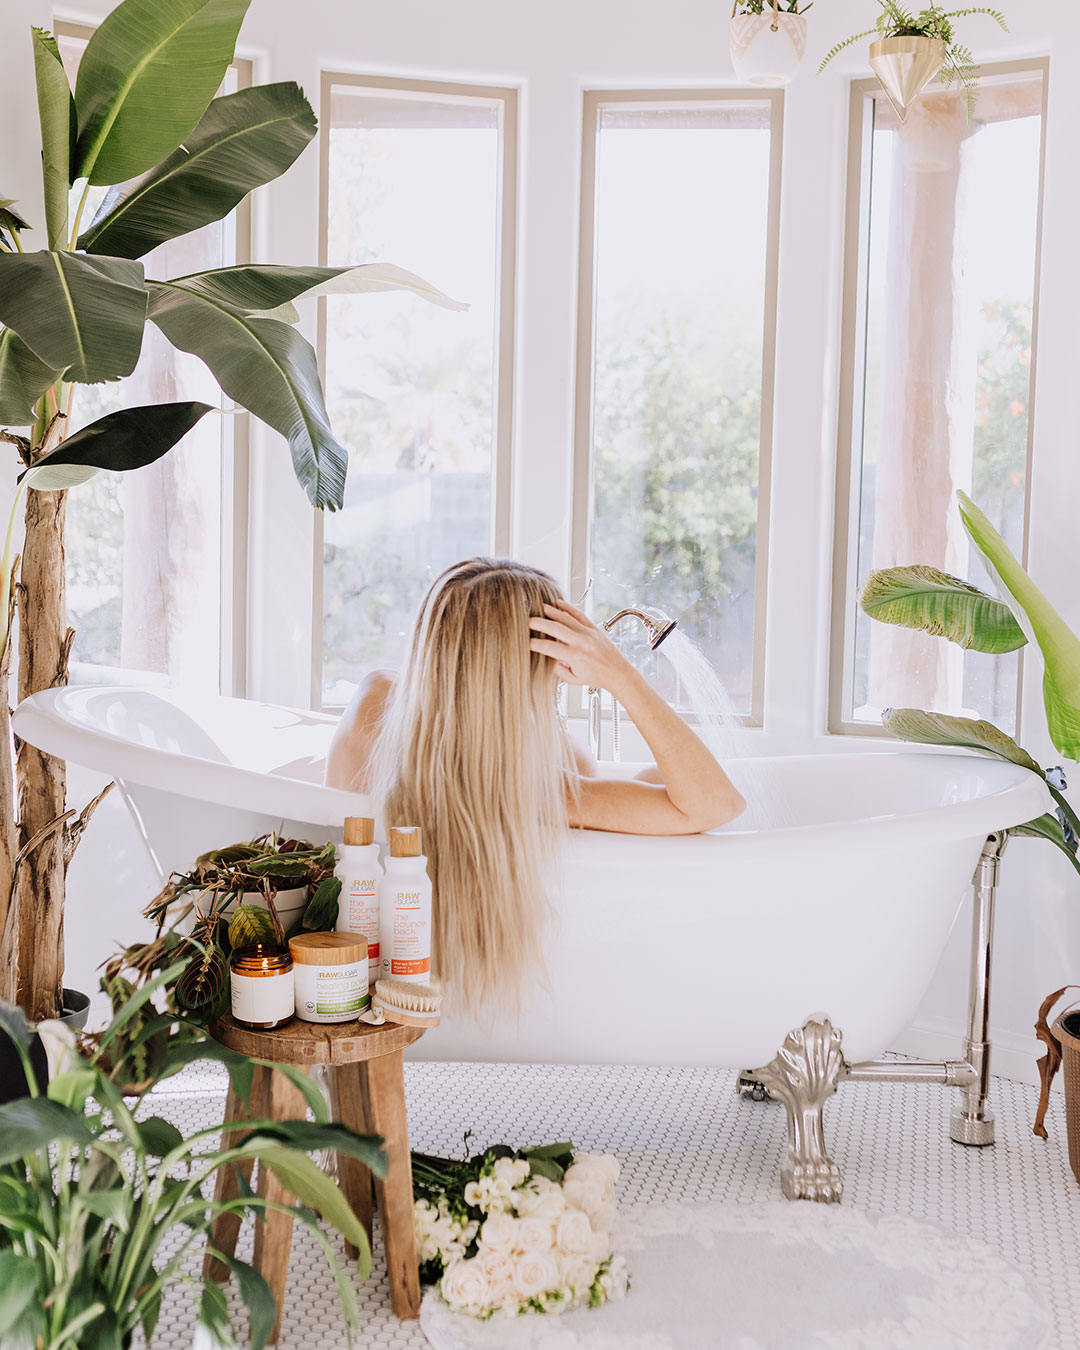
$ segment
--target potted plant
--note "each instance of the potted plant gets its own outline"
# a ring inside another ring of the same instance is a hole
[[[149,279],[140,260],[158,245],[224,218],[254,189],[284,174],[316,134],[316,117],[298,85],[286,81],[216,97],[250,0],[190,0],[164,6],[157,0],[124,0],[98,25],[83,54],[73,95],[55,38],[39,28],[31,31],[41,129],[44,220],[27,220],[9,199],[0,201],[0,440],[13,446],[21,469],[0,569],[0,989],[38,1020],[56,1014],[61,996],[64,883],[67,863],[97,799],[78,816],[66,808],[64,764],[24,743],[14,752],[8,717],[12,616],[16,595],[19,615],[18,698],[65,683],[72,635],[65,622],[64,492],[103,469],[131,470],[158,460],[214,408],[203,402],[181,401],[114,411],[69,437],[69,418],[79,386],[124,378],[135,369],[148,320],[176,347],[202,359],[226,395],[287,438],[296,475],[317,510],[342,505],[347,459],[330,426],[313,350],[297,330],[294,300],[316,292],[406,289],[450,308],[461,308],[418,278],[393,266],[329,267],[244,265],[168,279]],[[17,511],[24,500],[25,540],[21,561],[12,555]],[[88,218],[89,193],[101,185],[110,188],[99,209]]]
[[[793,79],[805,55],[807,35],[806,13],[813,3],[803,3],[799,0],[735,0],[729,26],[729,45],[735,74],[741,82],[757,86],[778,87],[786,85]]]
[[[218,1124],[184,1138],[174,1125],[150,1111],[149,1090],[193,1060],[211,1056],[226,1063],[235,1092],[249,1097],[255,1062],[224,1048],[193,1029],[174,1023],[163,1055],[135,1100],[126,1100],[113,1079],[131,1077],[124,1067],[123,1034],[164,978],[164,972],[121,1009],[100,1036],[77,1043],[73,1033],[58,1023],[39,1028],[50,1049],[52,1074],[44,1091],[29,1063],[32,1027],[11,1004],[0,1004],[0,1040],[9,1041],[22,1061],[31,1096],[0,1107],[0,1184],[4,1196],[0,1227],[0,1341],[4,1346],[75,1350],[90,1346],[127,1347],[138,1332],[151,1345],[165,1292],[182,1285],[190,1289],[200,1322],[217,1346],[237,1345],[223,1292],[207,1275],[190,1273],[190,1257],[202,1251],[219,1257],[231,1269],[250,1318],[250,1345],[265,1347],[278,1316],[271,1287],[250,1263],[220,1254],[208,1244],[212,1223],[224,1209],[259,1217],[271,1203],[245,1187],[235,1201],[208,1200],[203,1193],[219,1169],[253,1161],[279,1176],[299,1202],[294,1217],[315,1231],[332,1270],[347,1323],[355,1329],[359,1319],[355,1296],[318,1218],[336,1228],[356,1247],[362,1275],[371,1269],[366,1231],[333,1182],[307,1154],[327,1148],[356,1157],[380,1177],[387,1173],[382,1141],[330,1122],[323,1098],[302,1073],[290,1072],[314,1113],[314,1122],[255,1120],[240,1139],[225,1137],[208,1151],[204,1146],[222,1130]]]
[[[990,17],[1008,32],[1005,16],[998,10],[985,7],[970,7],[948,10],[933,4],[920,10],[909,9],[895,0],[877,0],[881,10],[873,27],[846,38],[828,51],[819,68],[819,73],[842,51],[867,37],[875,37],[870,49],[870,64],[901,121],[927,84],[937,76],[945,87],[957,87],[970,117],[973,110],[979,71],[969,48],[959,42],[954,25],[957,20],[980,14]]]
[[[1080,640],[1049,603],[981,510],[964,493],[958,493],[962,523],[1001,593],[993,597],[966,582],[927,566],[891,568],[873,573],[860,591],[859,604],[871,618],[946,638],[964,648],[1000,655],[1032,643],[1042,656],[1044,704],[1050,738],[1057,751],[1070,760],[1080,761]],[[886,710],[882,722],[904,740],[985,751],[1015,762],[1045,777],[1057,810],[1010,832],[1047,839],[1065,854],[1079,873],[1080,819],[1065,795],[1066,779],[1062,768],[1045,770],[1010,737],[987,722],[910,709]],[[1070,1161],[1080,1180],[1080,1015],[1066,1012],[1051,1028],[1047,1016],[1069,986],[1049,995],[1039,1010],[1037,1030],[1048,1051],[1039,1062],[1042,1090],[1034,1131],[1045,1139],[1044,1121],[1051,1083],[1065,1051],[1065,1080]]]
[[[152,941],[127,947],[108,962],[102,986],[118,1012],[140,987],[146,987],[182,955],[189,958],[181,970],[167,979],[164,986],[171,1013],[205,1026],[227,1011],[229,1000],[228,958],[232,950],[258,941],[286,945],[288,938],[302,931],[331,931],[336,923],[341,882],[334,874],[335,848],[331,842],[321,847],[268,835],[246,843],[235,844],[200,856],[189,873],[175,873],[144,913],[158,928]]]

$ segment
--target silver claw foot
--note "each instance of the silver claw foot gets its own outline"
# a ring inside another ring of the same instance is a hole
[[[823,1104],[835,1092],[844,1065],[840,1032],[834,1028],[827,1016],[820,1014],[809,1019],[804,1026],[789,1033],[776,1057],[766,1066],[746,1073],[745,1077],[762,1083],[770,1096],[782,1102],[787,1112],[789,1132],[788,1156],[781,1170],[781,1188],[787,1198],[838,1204],[844,1191],[839,1169],[826,1152],[823,1123]]]

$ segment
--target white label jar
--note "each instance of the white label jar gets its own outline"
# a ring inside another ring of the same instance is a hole
[[[258,943],[234,951],[230,958],[231,1012],[235,1021],[260,1029],[271,1029],[292,1018],[294,1014],[294,987],[293,962],[288,951],[273,944]]]
[[[369,1005],[367,942],[362,935],[339,933],[302,933],[291,939],[289,944],[294,963],[296,1015],[303,1020],[315,1023],[338,1023],[356,1020]]]

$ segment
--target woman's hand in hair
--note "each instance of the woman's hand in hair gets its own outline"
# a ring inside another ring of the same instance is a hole
[[[562,599],[557,606],[544,605],[545,615],[530,618],[530,628],[535,632],[530,641],[530,650],[555,660],[558,677],[569,684],[603,688],[613,692],[632,674],[633,668],[605,632],[580,611]]]

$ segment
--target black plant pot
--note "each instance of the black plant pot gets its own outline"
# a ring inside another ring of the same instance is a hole
[[[0,1105],[28,1095],[27,1085],[21,1059],[15,1046],[7,1036],[0,1032]],[[76,1031],[82,1030],[86,1025],[90,1008],[90,997],[80,991],[63,988],[63,1010],[59,1019]],[[35,1035],[30,1046],[30,1058],[40,1091],[44,1092],[48,1084],[48,1066],[44,1047]]]

